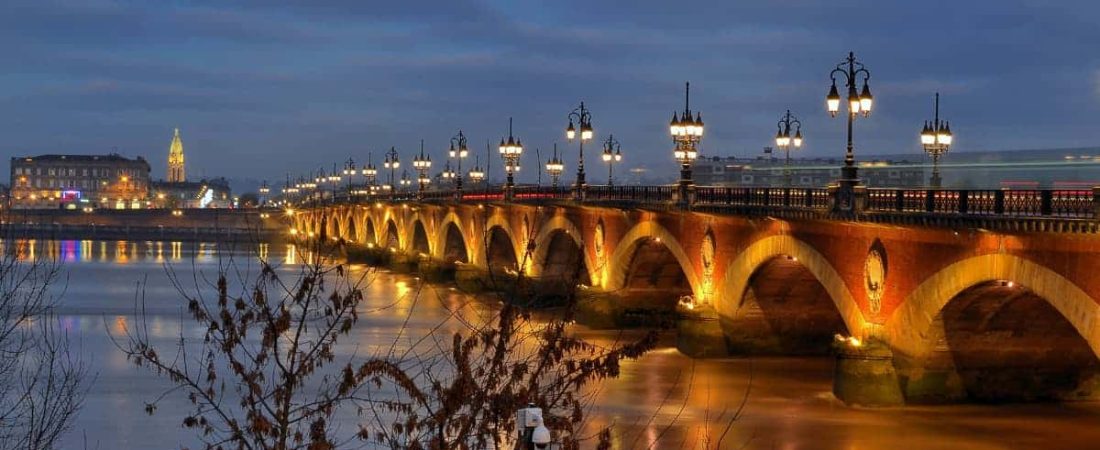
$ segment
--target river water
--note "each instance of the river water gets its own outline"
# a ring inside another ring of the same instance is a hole
[[[665,336],[659,349],[624,365],[621,377],[603,384],[592,412],[595,424],[614,424],[616,448],[702,448],[703,436],[718,436],[727,425],[722,412],[734,409],[748,394],[742,417],[731,425],[721,448],[798,449],[958,448],[977,449],[1026,448],[1100,448],[1100,403],[926,406],[883,409],[852,409],[841,404],[831,395],[831,358],[777,358],[692,360],[676,352],[672,336]],[[144,405],[160,396],[169,386],[166,381],[128,363],[111,340],[135,325],[134,307],[137,293],[144,293],[149,331],[155,342],[168,346],[181,335],[194,336],[201,334],[184,316],[179,294],[169,281],[167,265],[187,283],[202,283],[201,274],[213,274],[221,260],[231,256],[245,262],[257,251],[290,272],[299,261],[285,245],[231,250],[213,245],[163,242],[40,241],[31,246],[38,255],[64,260],[65,290],[59,306],[59,320],[96,375],[84,406],[62,448],[143,449],[198,447],[195,434],[180,426],[185,405],[177,394],[166,397],[152,416],[145,413]],[[392,305],[361,316],[349,340],[369,345],[392,342],[405,319],[410,318],[405,335],[428,334],[457,305],[480,305],[478,300],[447,286],[423,286],[412,276],[378,272],[366,288],[365,308]],[[578,329],[578,333],[597,342],[618,339],[619,334]]]

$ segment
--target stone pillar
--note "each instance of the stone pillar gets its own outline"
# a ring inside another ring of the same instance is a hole
[[[867,406],[892,406],[905,404],[893,360],[893,353],[887,346],[876,340],[864,342],[845,340],[837,343],[837,359],[835,367],[833,392],[836,397],[848,405]]]

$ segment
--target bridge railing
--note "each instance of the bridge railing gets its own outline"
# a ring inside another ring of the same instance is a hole
[[[1054,218],[1094,219],[1100,209],[1100,190],[1076,189],[960,189],[868,188],[862,213],[961,215],[976,217]],[[827,188],[726,187],[697,186],[692,204],[706,207],[771,208],[826,211],[832,207],[834,192]],[[584,201],[599,202],[627,202],[638,205],[669,205],[675,202],[678,188],[674,185],[626,186],[587,185]],[[514,187],[513,199],[517,201],[546,201],[573,199],[573,186],[535,186],[523,185]],[[460,200],[474,202],[501,201],[505,198],[502,186],[481,186],[464,188]],[[448,189],[424,191],[422,198],[426,201],[456,201],[455,191]],[[395,196],[381,195],[378,200],[416,201],[417,192],[402,192]],[[335,201],[359,199],[336,196]]]
[[[710,206],[747,206],[822,209],[827,208],[830,204],[830,194],[826,188],[790,188],[736,187],[697,187],[695,197],[695,204]]]
[[[1092,190],[956,190],[932,189],[928,190],[908,189],[868,189],[868,211],[975,215],[992,216],[1090,218],[1094,217],[1094,194]]]
[[[626,201],[642,203],[667,203],[673,200],[675,186],[660,185],[656,186],[628,186],[588,185],[586,191],[585,196],[586,200],[597,201]]]

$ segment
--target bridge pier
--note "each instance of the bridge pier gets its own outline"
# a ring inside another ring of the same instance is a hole
[[[677,349],[682,353],[693,358],[704,358],[725,357],[730,355],[725,334],[720,324],[719,316],[716,310],[709,304],[688,306],[682,302],[677,309]]]
[[[836,346],[838,351],[835,363],[833,392],[835,396],[846,404],[857,406],[897,406],[905,404],[905,398],[900,387],[898,375],[894,365],[894,355],[890,348],[878,341],[873,339],[866,342],[851,339],[839,342]]]

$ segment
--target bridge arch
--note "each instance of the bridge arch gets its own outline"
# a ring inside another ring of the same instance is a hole
[[[566,275],[571,281],[576,271],[572,269],[580,264],[580,273],[576,281],[585,284],[591,284],[593,263],[584,245],[579,229],[566,217],[559,215],[553,217],[542,226],[534,239],[536,244],[531,256],[532,262],[531,267],[533,276],[563,279]]]
[[[752,300],[762,309],[769,308],[759,302],[770,302],[764,297],[776,294],[751,292],[754,285],[769,283],[783,283],[784,287],[805,288],[803,292],[784,291],[778,295],[809,296],[814,308],[819,314],[808,319],[819,324],[817,331],[821,332],[840,324],[850,335],[862,338],[866,335],[866,323],[862,311],[838,272],[824,256],[810,245],[789,235],[774,235],[757,240],[740,252],[727,268],[715,299],[714,304],[727,329],[737,327],[736,323],[747,312],[744,308],[746,300]],[[833,324],[828,315],[835,311],[839,316],[839,324]],[[779,327],[798,327],[793,323],[777,324]],[[789,312],[776,309],[779,315]],[[832,341],[826,340],[822,344],[827,345]],[[749,295],[759,298],[748,299]],[[778,322],[784,318],[775,318]]]
[[[962,398],[983,401],[1021,401],[1095,398],[1100,381],[1100,307],[1092,297],[1057,272],[1018,256],[998,253],[972,257],[952,264],[922,282],[890,318],[885,327],[887,340],[894,348],[906,394],[918,400],[940,401]],[[927,392],[927,373],[934,373],[945,381],[938,391]]]
[[[411,228],[406,236],[411,235],[411,245],[408,250],[429,256],[433,254],[428,232],[427,228],[424,222],[421,218],[417,217],[411,222]]]
[[[438,255],[443,261],[448,263],[457,261],[459,262],[468,263],[474,260],[471,250],[474,245],[471,245],[474,241],[468,237],[467,233],[464,231],[460,220],[454,211],[449,211],[440,224],[436,237],[435,248]]]
[[[700,289],[701,284],[697,273],[690,259],[676,238],[666,229],[654,221],[645,221],[634,226],[617,242],[605,268],[606,278],[603,282],[603,286],[610,290],[620,290],[628,286],[631,273],[632,265],[640,250],[651,249],[658,251],[663,249],[669,253],[682,273],[687,283],[689,290],[698,298],[702,293]]]
[[[739,353],[817,354],[829,352],[835,334],[865,336],[865,322],[861,310],[838,272],[824,256],[810,245],[788,235],[777,235],[759,239],[738,254],[727,268],[714,300],[731,352]]]
[[[346,217],[345,222],[344,230],[342,237],[348,241],[354,243],[360,241],[358,222],[355,217],[354,214],[349,212]]]
[[[888,342],[896,349],[908,355],[919,356],[925,354],[930,350],[928,341],[929,331],[936,318],[947,304],[969,288],[988,282],[1009,281],[1027,288],[1047,302],[1069,322],[1086,342],[1095,354],[1100,355],[1100,305],[1077,285],[1050,269],[1018,256],[998,253],[972,257],[955,263],[941,270],[927,279],[911,292],[886,323],[885,328]]]
[[[520,257],[516,252],[513,238],[503,226],[496,225],[489,228],[486,233],[486,253],[485,251],[486,265],[490,271],[501,271],[513,274],[519,271],[521,262]]]
[[[386,227],[382,235],[383,239],[379,244],[383,247],[389,248],[395,251],[399,251],[404,248],[400,232],[396,222],[393,218],[388,218],[385,222]]]
[[[481,255],[485,267],[493,268],[492,258],[498,258],[509,254],[501,248],[505,242],[502,238],[507,238],[507,242],[510,247],[511,254],[515,260],[515,271],[525,271],[530,267],[528,263],[529,257],[525,252],[524,240],[515,232],[503,211],[498,209],[486,221],[484,234],[481,240]],[[494,234],[494,228],[503,234]],[[495,256],[491,254],[494,250],[498,251]]]
[[[364,216],[363,223],[364,221],[362,239],[364,244],[377,245],[378,241],[377,236],[377,232],[375,227],[373,217],[372,219],[369,214]]]

